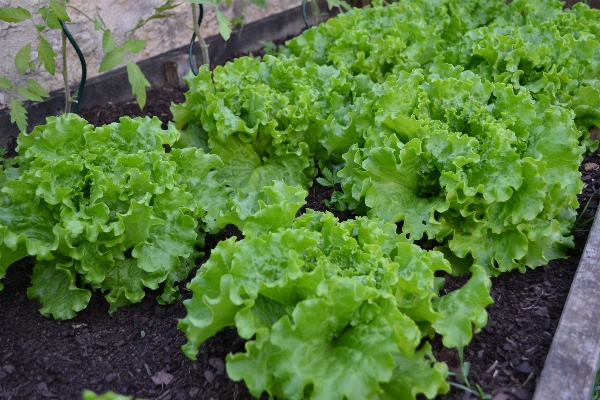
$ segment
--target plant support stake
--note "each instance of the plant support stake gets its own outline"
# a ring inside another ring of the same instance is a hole
[[[198,74],[198,70],[196,66],[195,62],[193,58],[193,48],[196,37],[198,37],[199,42],[202,53],[203,61],[205,63],[210,67],[210,62],[208,50],[208,46],[204,40],[204,38],[200,35],[199,28],[202,22],[204,12],[203,11],[203,5],[199,3],[199,15],[197,19],[196,13],[196,9],[192,3],[192,15],[194,22],[193,26],[194,30],[190,43],[188,57],[189,55],[189,61],[192,72],[196,75]]]
[[[63,75],[65,83],[65,97],[66,101],[65,108],[65,112],[69,114],[70,110],[71,96],[69,88],[67,68],[66,47],[65,38],[68,38],[69,41],[74,48],[79,58],[81,64],[82,74],[81,80],[77,92],[77,99],[73,108],[73,113],[78,113],[86,81],[87,69],[85,59],[79,47],[65,24],[61,19],[60,23],[63,31]]]
[[[303,0],[302,5],[302,16],[307,30],[308,29],[310,28],[310,25],[308,21],[306,8],[307,6],[307,0]]]

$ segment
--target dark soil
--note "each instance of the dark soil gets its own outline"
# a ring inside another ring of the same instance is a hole
[[[101,293],[94,293],[88,307],[71,321],[56,321],[43,317],[38,311],[39,303],[27,299],[26,293],[32,268],[31,260],[22,260],[9,268],[6,276],[2,281],[6,288],[0,292],[0,399],[40,399],[45,398],[78,399],[85,388],[101,393],[111,390],[123,394],[151,399],[252,399],[243,382],[233,382],[225,375],[224,360],[227,353],[243,351],[244,343],[232,329],[224,329],[201,346],[197,361],[188,360],[179,349],[186,341],[184,334],[177,328],[177,321],[186,315],[181,301],[191,296],[183,281],[180,286],[182,299],[174,305],[160,306],[154,301],[158,292],[149,291],[141,303],[121,309],[111,316]],[[491,294],[496,303],[488,308],[489,322],[465,350],[465,360],[471,363],[469,381],[472,386],[478,385],[495,400],[531,398],[547,354],[591,225],[577,227],[575,234],[576,246],[565,260],[556,260],[543,267],[522,274],[516,271],[494,278]],[[169,103],[183,101],[183,88],[171,86],[149,92],[147,107],[143,111],[133,102],[82,111],[82,116],[96,125],[116,121],[123,115],[155,115],[164,121],[170,120]],[[586,159],[582,165],[584,189],[579,201],[583,206],[600,187],[600,158],[597,154]],[[321,200],[329,198],[332,190],[316,183],[309,191],[308,207],[325,211]],[[435,342],[437,359],[447,362],[453,371],[459,372],[459,362],[456,351],[444,349]],[[235,228],[229,227],[219,234],[207,237],[206,256],[196,264],[201,265],[218,241],[233,235],[241,236]],[[594,196],[580,221],[585,221],[595,215],[599,196]],[[443,399],[470,399],[472,395],[454,387]],[[460,284],[460,279],[450,278],[447,288]],[[337,213],[341,219],[349,216]]]

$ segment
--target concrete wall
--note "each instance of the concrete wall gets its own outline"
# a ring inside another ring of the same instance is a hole
[[[36,74],[29,73],[20,76],[14,64],[14,57],[19,50],[28,43],[32,43],[31,59],[37,63],[37,40],[35,28],[28,20],[17,24],[0,21],[0,76],[6,76],[13,82],[33,77],[45,87],[48,92],[64,87],[61,73],[62,63],[61,57],[57,57],[57,73],[53,76],[44,71]],[[129,30],[134,27],[139,19],[153,15],[154,8],[164,4],[164,0],[71,0],[69,4],[93,18],[99,14],[116,37],[117,44],[122,44],[127,36]],[[176,21],[171,19],[153,20],[136,32],[136,37],[147,41],[146,49],[142,53],[135,55],[134,60],[139,61],[189,43],[192,32]],[[93,24],[85,16],[70,8],[68,11],[72,21],[68,26],[86,58],[88,73],[88,78],[98,75],[98,69],[104,54],[102,50],[102,31],[95,31]],[[269,8],[265,10],[251,4],[246,0],[234,0],[230,9],[223,2],[221,10],[230,18],[245,18],[247,23],[272,15],[301,4],[301,0],[266,0]],[[205,6],[205,14],[200,33],[205,37],[211,36],[218,33],[214,9]],[[68,43],[68,66],[71,85],[80,81],[81,69],[75,52]],[[0,7],[10,6],[15,7],[21,6],[30,10],[35,8],[38,0],[0,0]],[[49,30],[42,32],[56,52],[60,53],[61,37],[59,30]],[[185,3],[175,10],[178,19],[190,25],[192,21],[190,3]],[[0,90],[0,108],[5,107],[10,101],[12,94],[6,90]]]

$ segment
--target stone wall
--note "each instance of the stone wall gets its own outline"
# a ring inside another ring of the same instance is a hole
[[[86,58],[88,74],[88,78],[98,75],[98,69],[104,54],[102,50],[102,31],[95,31],[92,22],[87,19],[86,15],[92,18],[99,14],[116,38],[117,44],[122,44],[127,37],[129,30],[134,27],[139,19],[148,17],[154,14],[154,8],[164,4],[165,0],[70,0],[68,12],[72,21],[68,26]],[[53,76],[44,71],[36,74],[29,73],[20,76],[14,64],[14,57],[19,50],[28,43],[32,43],[31,59],[37,64],[37,47],[38,41],[35,28],[28,20],[17,24],[0,21],[0,76],[6,76],[13,82],[33,77],[49,91],[64,88],[61,72],[62,58],[57,56],[57,73]],[[189,29],[173,19],[151,21],[136,32],[135,37],[147,40],[146,50],[134,56],[134,60],[138,61],[167,51],[189,43],[192,33]],[[251,4],[246,0],[234,0],[229,8],[223,3],[219,8],[232,20],[244,20],[248,23],[299,5],[302,0],[266,0],[269,8],[265,10]],[[205,6],[205,16],[200,30],[203,36],[208,37],[218,33],[214,8]],[[75,52],[68,43],[68,59],[67,63],[70,76],[70,85],[79,82],[81,75],[81,69]],[[38,0],[0,0],[0,7],[23,7],[29,10],[35,9]],[[184,3],[175,10],[177,19],[191,26],[192,21],[190,3]],[[59,30],[50,30],[42,32],[56,52],[60,53],[61,37]],[[0,90],[0,108],[7,106],[12,94],[6,90]],[[75,8],[86,14],[79,13]]]

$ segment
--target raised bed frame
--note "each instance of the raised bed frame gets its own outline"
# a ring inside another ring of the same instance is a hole
[[[534,396],[533,400],[561,400],[576,399],[589,400],[591,396],[600,360],[600,220],[596,218],[590,232],[575,276],[546,360]]]
[[[597,218],[592,227],[543,369],[532,400],[543,400],[590,399],[600,361],[600,222]],[[226,43],[219,34],[208,39],[212,67],[223,64],[236,56],[261,49],[259,40],[276,41],[300,34],[305,29],[300,6],[246,25],[241,36],[234,33]],[[87,84],[81,109],[132,99],[125,67],[91,78]],[[140,62],[140,67],[154,88],[179,80],[189,69],[186,45]],[[61,114],[64,101],[64,89],[52,92],[49,99],[41,103],[26,102],[30,126],[43,124],[47,116]],[[10,140],[19,134],[16,125],[11,123],[8,108],[0,111],[0,147],[6,147]],[[322,21],[336,14],[335,10],[322,15]],[[319,10],[327,10],[325,0],[319,0]],[[199,47],[196,43],[195,54],[200,54]]]

